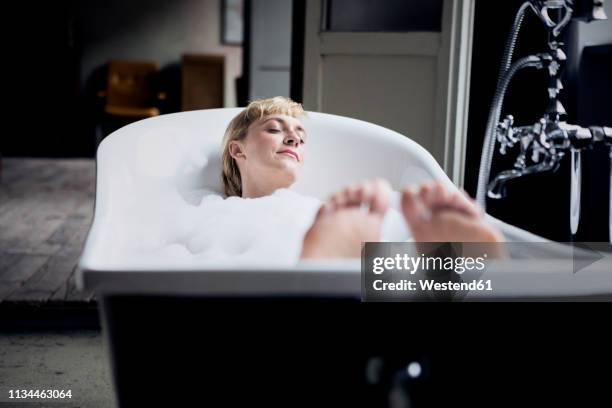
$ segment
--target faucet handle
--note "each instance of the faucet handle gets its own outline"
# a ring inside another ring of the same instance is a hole
[[[505,155],[508,147],[513,147],[517,140],[517,139],[514,135],[513,125],[514,119],[512,115],[508,115],[497,125],[497,139],[500,144],[500,150],[499,150],[502,155]]]

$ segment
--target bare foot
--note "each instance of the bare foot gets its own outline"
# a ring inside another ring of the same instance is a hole
[[[334,195],[325,203],[321,206],[313,224],[304,238],[301,259],[329,258],[354,258],[360,256],[362,242],[379,241],[381,224],[388,208],[391,189],[388,183],[384,180],[376,180],[349,187]]]
[[[444,188],[443,184],[438,182],[421,186],[418,190],[408,189],[403,191],[401,199],[401,209],[416,242],[503,242],[503,237],[500,232],[487,223],[484,217],[484,213],[470,197],[456,192],[450,192]]]

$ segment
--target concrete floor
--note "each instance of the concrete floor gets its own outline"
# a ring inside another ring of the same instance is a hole
[[[105,408],[114,406],[108,363],[100,332],[96,331],[72,331],[64,332],[20,333],[0,334],[0,406],[67,407]],[[72,399],[60,400],[36,400],[38,403],[14,403],[17,401],[8,399],[8,389],[57,389],[72,390]]]

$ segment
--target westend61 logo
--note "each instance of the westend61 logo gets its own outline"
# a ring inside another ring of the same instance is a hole
[[[479,279],[485,270],[488,256],[487,245],[452,243],[428,243],[424,244],[412,243],[365,243],[362,252],[362,301],[452,300],[462,299],[471,291],[493,291],[491,280]]]

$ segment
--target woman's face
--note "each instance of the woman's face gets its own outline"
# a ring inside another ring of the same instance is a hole
[[[267,182],[278,188],[288,187],[296,181],[304,162],[304,154],[305,132],[299,119],[285,115],[270,115],[250,125],[244,140],[231,142],[230,149],[232,156],[238,163],[243,182],[265,178]]]

